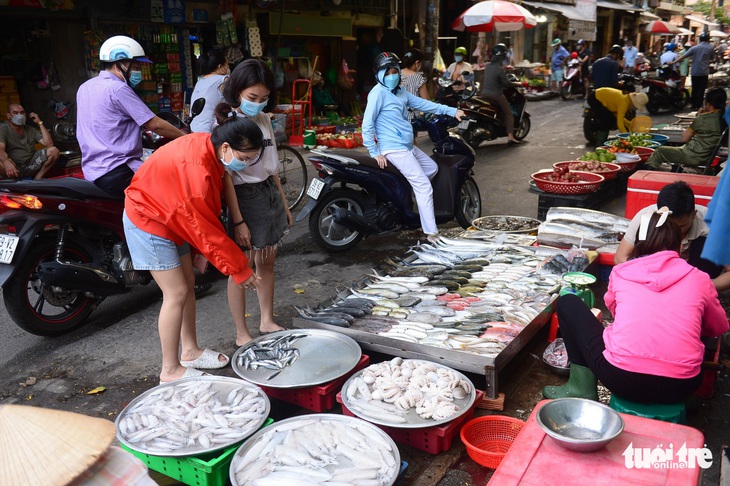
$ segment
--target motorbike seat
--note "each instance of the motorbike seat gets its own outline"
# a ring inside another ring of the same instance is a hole
[[[387,171],[395,174],[402,175],[400,171],[389,162],[384,169],[380,169],[378,162],[367,154],[357,152],[338,150],[329,150],[323,153],[330,155],[335,155],[337,156],[355,160],[360,165]]]
[[[34,180],[5,180],[0,182],[0,192],[5,191],[33,194],[38,194],[79,199],[80,198],[88,198],[114,200],[123,201],[124,198],[111,195],[98,187],[90,181],[73,177],[67,177],[63,178]]]

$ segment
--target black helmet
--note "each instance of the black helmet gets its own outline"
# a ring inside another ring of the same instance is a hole
[[[710,36],[709,32],[705,31],[699,35],[699,41],[702,42],[707,42],[710,40]]]
[[[400,68],[400,60],[397,55],[391,52],[382,52],[376,56],[373,65],[373,72],[377,74],[381,69],[386,69],[391,67],[395,67]]]
[[[615,44],[610,48],[609,53],[610,54],[615,54],[622,58],[623,55],[623,51],[622,47],[616,44]]]
[[[495,45],[494,45],[491,51],[492,56],[506,56],[507,52],[507,49],[504,43],[499,43]]]

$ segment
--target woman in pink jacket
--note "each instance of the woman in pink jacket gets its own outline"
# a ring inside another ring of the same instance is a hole
[[[719,302],[717,291],[708,275],[687,263],[678,254],[682,238],[680,228],[666,217],[672,212],[665,207],[642,217],[631,259],[613,268],[604,301],[614,318],[613,324],[605,329],[583,302],[576,295],[565,295],[558,299],[558,320],[571,365],[569,382],[562,387],[546,386],[542,392],[546,398],[575,397],[597,399],[596,383],[598,379],[614,394],[628,400],[646,403],[674,403],[683,401],[699,388],[703,378],[701,367],[705,351],[701,336],[719,336],[730,328],[725,311]]]

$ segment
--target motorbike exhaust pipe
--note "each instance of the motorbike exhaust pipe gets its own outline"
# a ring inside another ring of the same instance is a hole
[[[372,234],[379,233],[380,229],[369,219],[356,213],[340,207],[330,207],[328,210],[333,218],[334,222],[355,231],[367,234]]]
[[[51,261],[40,264],[38,270],[40,280],[44,285],[62,288],[71,291],[89,292],[95,295],[110,295],[119,293],[126,286],[113,275],[93,264],[84,264],[73,262]]]

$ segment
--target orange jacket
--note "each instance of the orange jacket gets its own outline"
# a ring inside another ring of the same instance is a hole
[[[131,222],[144,231],[170,240],[179,245],[186,241],[199,251],[218,269],[225,275],[232,275],[237,284],[244,283],[253,273],[243,252],[228,236],[219,219],[224,170],[207,133],[195,133],[176,139],[157,150],[142,165],[134,176],[130,185],[126,190],[125,211]]]

